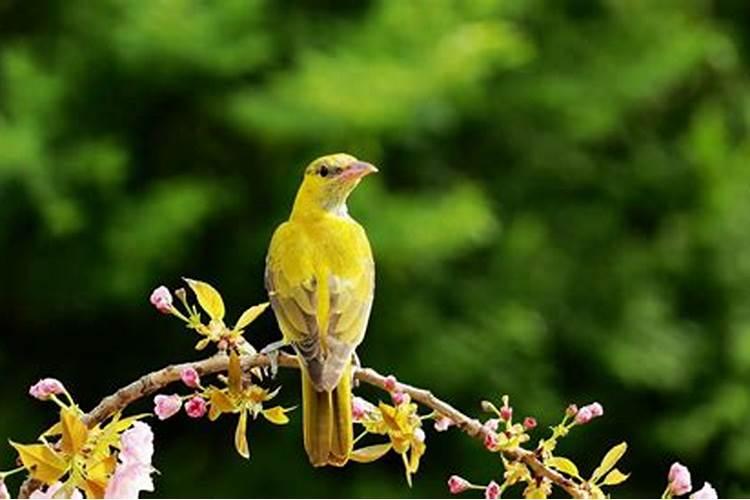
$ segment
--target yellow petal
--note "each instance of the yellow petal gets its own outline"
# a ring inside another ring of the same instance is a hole
[[[277,406],[266,410],[263,410],[262,414],[267,420],[277,425],[281,425],[285,424],[289,422],[289,418],[286,416],[285,411],[281,406]]]
[[[221,390],[214,388],[210,391],[209,401],[210,399],[209,418],[211,421],[216,420],[221,413],[228,412],[232,412],[235,408],[230,398]]]
[[[238,453],[244,458],[249,459],[249,448],[246,435],[247,419],[247,411],[241,411],[235,434],[235,447]]]
[[[43,433],[40,435],[43,437],[59,435],[62,433],[62,426],[61,422],[58,421],[52,426]]]
[[[184,278],[195,294],[200,305],[212,319],[218,321],[222,320],[225,314],[225,307],[221,296],[216,289],[207,283],[201,281]]]
[[[253,306],[244,311],[235,325],[234,330],[240,330],[244,328],[257,318],[261,314],[265,311],[269,304],[268,302]]]
[[[239,355],[233,350],[231,350],[228,369],[228,385],[230,394],[238,394],[241,392],[242,384],[242,373]]]
[[[45,445],[41,444],[23,445],[12,442],[9,443],[19,452],[19,457],[24,467],[29,470],[32,477],[49,485],[54,483],[66,472],[68,465],[65,459]]]
[[[91,460],[86,463],[86,475],[89,481],[100,484],[103,488],[106,487],[108,478],[115,468],[117,463],[115,458],[112,454],[95,462]]]
[[[614,467],[627,450],[627,444],[624,442],[615,446],[609,450],[602,460],[599,466],[595,469],[590,482],[595,482]]]
[[[391,443],[385,443],[383,444],[373,445],[360,448],[351,452],[350,459],[359,463],[367,463],[372,462],[380,458],[393,448]]]
[[[88,429],[75,409],[71,408],[62,408],[60,412],[60,420],[62,428],[62,433],[61,448],[64,453],[69,454],[77,454],[85,444],[88,438]]]
[[[206,338],[199,340],[196,344],[194,348],[195,350],[200,351],[206,348],[210,342],[212,340],[209,338]]]
[[[104,485],[97,481],[91,480],[87,480],[81,485],[86,495],[86,498],[104,498],[106,487],[106,482]]]
[[[617,469],[614,469],[608,473],[601,484],[607,486],[616,485],[621,483],[628,479],[629,475],[623,473]]]
[[[552,457],[544,463],[549,466],[567,474],[574,477],[579,477],[579,472],[577,466],[570,460],[566,458],[562,457]]]

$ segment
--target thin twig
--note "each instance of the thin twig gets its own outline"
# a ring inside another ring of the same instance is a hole
[[[88,426],[92,427],[136,401],[155,392],[172,383],[180,380],[180,373],[184,368],[192,367],[201,375],[213,374],[227,370],[229,358],[221,353],[209,358],[198,361],[172,365],[145,375],[111,395],[106,397],[83,418]],[[399,390],[409,394],[412,399],[448,418],[461,430],[482,443],[491,431],[484,427],[480,421],[466,415],[448,403],[434,396],[430,391],[399,382]],[[517,448],[503,451],[504,456],[511,461],[519,461],[528,466],[537,477],[546,478],[566,491],[571,497],[578,498],[586,496],[576,483],[556,471],[545,466],[532,451]],[[356,368],[354,375],[355,379],[385,390],[388,383],[386,377],[370,368]],[[270,358],[261,354],[243,356],[240,360],[245,371],[252,368],[271,366]],[[278,366],[290,368],[299,368],[296,356],[280,353],[277,358]]]

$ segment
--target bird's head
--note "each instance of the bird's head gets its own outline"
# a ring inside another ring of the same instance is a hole
[[[342,214],[346,214],[346,201],[349,195],[365,176],[378,171],[376,167],[347,154],[340,153],[321,157],[313,161],[306,167],[303,181],[298,193],[295,205],[295,212],[302,211],[309,213],[322,210],[329,212]]]

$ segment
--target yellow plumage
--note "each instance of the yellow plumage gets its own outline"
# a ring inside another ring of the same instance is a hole
[[[284,338],[295,350],[302,361],[303,416],[304,445],[313,466],[344,465],[352,449],[351,384],[351,364],[354,351],[364,337],[371,309],[374,292],[374,264],[368,239],[362,227],[348,215],[346,204],[347,197],[365,175],[377,171],[373,166],[346,154],[335,154],[315,160],[307,168],[289,220],[277,229],[271,241],[266,266],[266,285],[272,306]]]

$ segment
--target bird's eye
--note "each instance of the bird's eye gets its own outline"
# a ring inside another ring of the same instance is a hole
[[[324,165],[320,167],[319,173],[321,177],[327,177],[329,173],[328,167]]]

